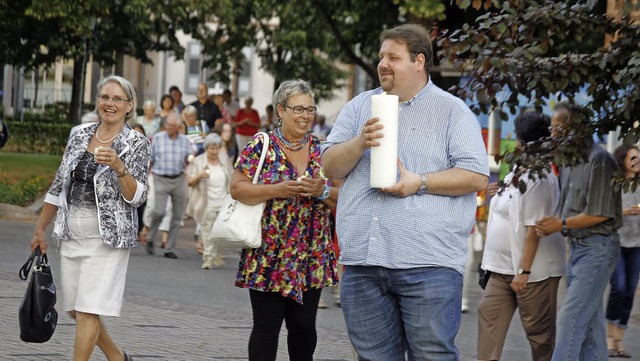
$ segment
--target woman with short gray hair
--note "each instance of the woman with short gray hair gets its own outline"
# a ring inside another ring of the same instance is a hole
[[[276,360],[277,342],[283,320],[287,324],[289,359],[294,360],[312,360],[317,342],[315,321],[322,288],[337,284],[336,255],[332,246],[331,211],[337,202],[338,190],[325,178],[320,157],[320,140],[309,133],[316,111],[314,94],[307,82],[300,80],[290,80],[282,83],[274,95],[274,105],[282,124],[269,135],[269,146],[265,147],[261,136],[254,136],[240,153],[232,178],[231,193],[234,199],[247,204],[266,203],[262,219],[262,243],[260,247],[243,250],[235,283],[237,287],[248,288],[253,314],[253,326],[249,342],[249,360]],[[252,183],[262,151],[267,154],[257,185]]]
[[[147,177],[150,161],[150,144],[144,135],[130,128],[128,123],[135,115],[136,94],[132,84],[121,76],[109,76],[98,83],[96,109],[100,122],[77,124],[71,131],[61,164],[46,195],[31,243],[31,251],[39,248],[44,254],[47,250],[46,227],[55,219],[53,235],[60,247],[60,271],[63,307],[76,322],[73,360],[89,360],[96,345],[101,349],[107,359],[131,361],[131,357],[121,350],[110,337],[102,320],[104,316],[120,316],[131,247],[137,244],[138,224],[135,220],[138,207],[147,199]]]
[[[146,100],[143,104],[143,116],[138,116],[135,123],[140,124],[143,128],[148,139],[151,140],[153,135],[159,131],[161,127],[161,122],[160,118],[156,113],[156,102],[152,100]]]

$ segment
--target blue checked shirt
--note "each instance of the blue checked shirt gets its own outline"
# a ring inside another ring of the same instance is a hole
[[[151,169],[152,173],[162,175],[176,175],[184,172],[187,165],[187,159],[189,155],[195,154],[196,150],[195,148],[184,134],[180,133],[176,139],[171,139],[165,131],[155,133],[152,139],[151,146]]]
[[[476,208],[476,193],[461,196],[413,195],[404,198],[394,197],[370,187],[370,151],[367,150],[344,182],[340,190],[337,211],[337,231],[340,248],[340,261],[347,265],[366,265],[400,269],[434,266],[451,268],[463,273],[467,255],[467,241],[474,221]],[[417,173],[435,172],[452,168],[459,168],[489,176],[488,160],[478,121],[463,101],[444,91],[430,81],[411,101],[399,104],[398,156],[408,170]],[[322,147],[323,151],[335,144],[347,141],[359,135],[366,121],[371,118],[371,96],[383,92],[379,88],[362,93],[350,101],[340,113],[327,140]]]

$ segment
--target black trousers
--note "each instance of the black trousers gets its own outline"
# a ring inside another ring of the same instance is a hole
[[[279,333],[284,319],[288,331],[287,340],[290,361],[312,361],[317,342],[317,337],[315,324],[317,311],[322,289],[311,289],[303,293],[303,304],[298,303],[292,299],[283,297],[279,292],[265,292],[250,290],[250,297],[253,314],[253,326],[249,341],[249,361],[276,361]]]

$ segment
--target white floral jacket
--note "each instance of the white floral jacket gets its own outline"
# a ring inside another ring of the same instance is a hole
[[[112,148],[116,151],[130,173],[135,179],[137,183],[136,193],[131,201],[126,200],[121,193],[119,182],[115,171],[105,165],[99,165],[93,180],[98,214],[99,228],[104,243],[116,248],[126,248],[135,246],[138,232],[137,208],[146,200],[148,190],[147,183],[150,158],[150,144],[147,138],[125,124],[113,143]],[[58,207],[53,233],[55,239],[59,241],[69,238],[67,193],[71,182],[70,174],[76,167],[81,157],[84,153],[99,123],[86,123],[74,127],[71,131],[61,164],[44,201]]]

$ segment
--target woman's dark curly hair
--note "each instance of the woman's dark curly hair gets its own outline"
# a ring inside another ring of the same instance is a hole
[[[544,114],[531,110],[527,110],[518,115],[514,122],[516,136],[521,142],[526,143],[538,140],[541,138],[550,136],[549,128],[550,124],[550,117]]]

